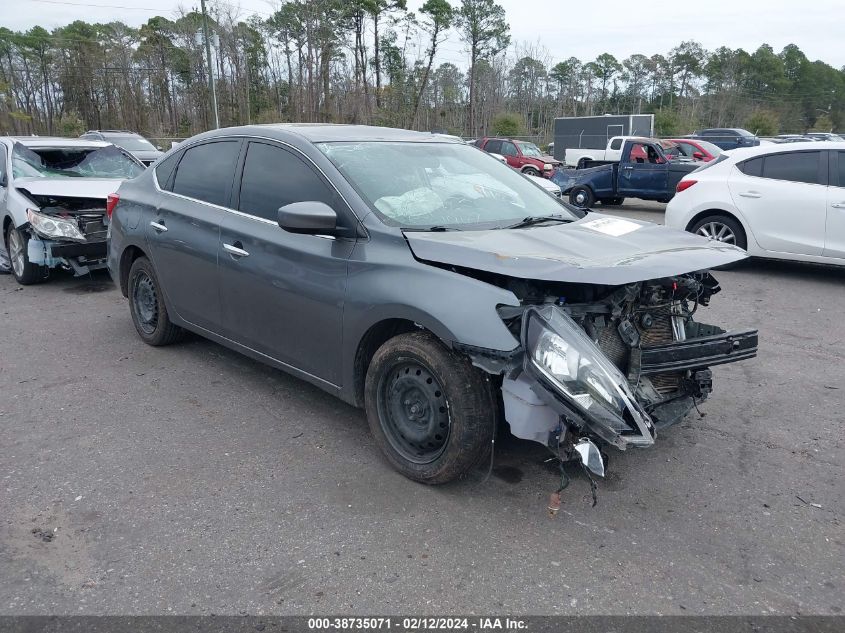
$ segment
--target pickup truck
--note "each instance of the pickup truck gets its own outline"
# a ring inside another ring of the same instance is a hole
[[[580,148],[567,148],[565,151],[565,161],[566,166],[573,167],[580,169],[619,161],[621,157],[623,144],[626,140],[637,137],[623,136],[615,136],[608,140],[606,148],[602,149]]]
[[[655,139],[630,138],[622,144],[620,162],[576,170],[559,170],[553,174],[552,181],[560,187],[564,195],[568,195],[570,203],[581,208],[587,208],[597,202],[616,205],[621,204],[626,197],[667,202],[674,196],[677,183],[687,174],[701,167],[701,163],[693,162],[678,157],[677,146],[672,143]]]

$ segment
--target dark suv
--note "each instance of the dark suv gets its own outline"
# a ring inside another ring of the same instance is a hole
[[[411,479],[437,484],[463,475],[488,453],[501,415],[516,436],[541,442],[559,459],[578,459],[595,473],[604,473],[599,447],[651,446],[657,429],[677,422],[711,391],[710,366],[755,355],[756,331],[729,332],[693,321],[720,287],[705,269],[745,259],[742,249],[645,222],[577,213],[494,158],[466,144],[423,133],[361,126],[291,124],[220,129],[185,141],[139,177],[125,183],[111,202],[109,270],[128,300],[131,317],[139,336],[150,345],[174,344],[187,329],[306,380],[353,405],[365,408],[371,432],[392,465]]]
[[[157,159],[164,154],[148,140],[139,134],[130,131],[122,130],[91,130],[80,136],[81,138],[105,141],[113,144],[125,150],[131,154],[146,166],[151,165]]]
[[[729,150],[741,147],[749,147],[761,145],[759,138],[752,133],[744,129],[738,128],[713,128],[700,130],[695,132],[686,138],[706,140],[723,150]]]

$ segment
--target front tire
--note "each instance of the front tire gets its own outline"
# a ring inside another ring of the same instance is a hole
[[[30,285],[40,283],[47,278],[49,270],[46,266],[31,263],[28,255],[29,235],[10,225],[5,237],[5,243],[10,259],[11,271],[18,283],[22,285]]]
[[[703,218],[696,222],[688,231],[707,238],[737,246],[745,250],[747,249],[747,239],[744,230],[737,220],[729,216],[722,214],[715,214]]]
[[[533,167],[526,167],[523,171],[522,173],[529,176],[535,177],[539,177],[541,176],[540,171]]]
[[[589,188],[582,186],[577,186],[569,193],[569,200],[572,205],[581,208],[589,208],[596,202],[593,193]]]
[[[152,263],[145,257],[140,257],[133,262],[129,273],[128,290],[131,316],[136,329],[142,340],[146,343],[153,346],[163,346],[177,342],[184,334],[184,330],[170,321],[159,282]]]
[[[414,332],[393,337],[377,350],[369,366],[365,383],[365,408],[372,435],[392,466],[408,478],[427,484],[443,484],[466,474],[488,454],[498,419],[491,383],[488,376],[472,365],[469,359],[450,350],[438,339],[428,332]]]

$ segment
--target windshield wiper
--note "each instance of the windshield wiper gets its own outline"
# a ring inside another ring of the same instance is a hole
[[[573,221],[572,219],[559,215],[550,215],[546,216],[529,216],[513,224],[504,226],[498,228],[507,229],[511,229],[522,228],[546,222],[555,222],[568,223]]]
[[[458,231],[462,230],[455,227],[437,225],[426,227],[406,227],[402,229],[406,231],[425,232],[435,232]]]

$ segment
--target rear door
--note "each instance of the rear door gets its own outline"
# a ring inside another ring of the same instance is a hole
[[[663,156],[657,153],[655,149],[650,144],[632,142],[625,161],[619,165],[619,172],[617,188],[620,197],[662,198],[668,196],[668,164]]]
[[[217,271],[220,220],[227,214],[235,172],[242,143],[240,139],[224,139],[197,144],[185,150],[174,171],[162,185],[164,190],[159,196],[160,203],[144,227],[154,265],[171,307],[184,320],[214,332],[219,332],[221,323]]]
[[[342,318],[347,281],[347,262],[356,241],[352,239],[288,233],[278,226],[278,208],[294,202],[323,201],[336,210],[341,224],[351,225],[353,216],[335,190],[310,162],[296,151],[269,141],[250,140],[248,144],[233,204],[238,212],[226,214],[221,224],[219,262],[222,311],[227,337],[286,364],[336,385],[340,383]]]
[[[840,258],[845,258],[845,151],[830,151],[830,185],[828,189],[828,205],[826,217],[825,247],[823,252],[824,256]]]
[[[739,163],[729,176],[728,182],[732,199],[747,221],[758,244],[767,251],[808,255],[821,255],[825,245],[825,227],[827,211],[827,151],[797,151],[769,154]]]

